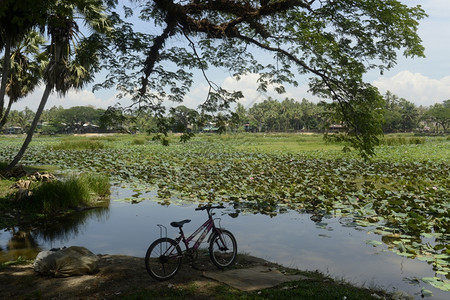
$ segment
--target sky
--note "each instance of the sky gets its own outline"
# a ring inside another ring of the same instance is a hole
[[[403,0],[402,2],[410,6],[421,5],[429,16],[428,18],[421,20],[419,28],[419,35],[422,39],[425,47],[425,58],[405,58],[399,54],[396,66],[382,75],[377,71],[372,71],[365,76],[365,80],[378,88],[383,95],[388,90],[396,95],[414,103],[418,106],[430,106],[436,103],[441,103],[445,100],[450,99],[450,60],[449,56],[450,42],[450,0]],[[223,88],[233,90],[241,90],[245,96],[240,102],[247,108],[255,103],[263,101],[268,96],[281,100],[287,98],[293,98],[299,101],[304,98],[315,102],[320,100],[308,93],[307,78],[300,78],[298,87],[287,86],[285,94],[279,95],[272,91],[261,95],[257,90],[257,74],[250,74],[237,81],[224,71],[213,78],[216,83],[221,84]],[[54,93],[49,97],[46,107],[48,109],[55,105],[67,108],[74,106],[85,106],[89,105],[99,108],[106,108],[117,103],[114,91],[101,91],[93,93],[89,87],[80,91],[70,91],[65,97],[61,98]],[[205,100],[208,88],[207,83],[202,77],[198,76],[185,99],[184,105],[195,108]],[[16,103],[13,109],[22,110],[27,106],[35,111],[38,105],[44,89],[38,87],[34,93]],[[173,106],[180,105],[176,102]]]

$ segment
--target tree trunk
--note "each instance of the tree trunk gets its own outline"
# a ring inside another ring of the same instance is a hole
[[[3,128],[7,121],[7,119],[9,115],[9,113],[13,103],[12,99],[10,99],[6,110],[4,113],[4,114],[0,122],[0,132],[2,128]]]
[[[18,153],[14,158],[13,160],[8,166],[6,170],[8,171],[15,167],[19,161],[20,161],[32,139],[34,132],[36,128],[41,115],[45,107],[47,101],[52,89],[51,85],[47,84],[43,95],[37,111],[34,118],[30,128],[27,134],[27,136],[21,148]]]
[[[11,38],[7,38],[5,42],[4,51],[4,58],[1,77],[0,92],[0,116],[4,115],[3,114],[4,104],[4,100],[6,92],[6,87],[8,75],[10,68],[10,62]]]

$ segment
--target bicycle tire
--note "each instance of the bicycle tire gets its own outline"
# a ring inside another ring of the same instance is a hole
[[[154,241],[149,247],[146,253],[145,260],[145,264],[147,271],[151,277],[159,281],[167,280],[173,277],[179,270],[181,266],[182,262],[182,252],[180,247],[175,240],[168,238],[161,238]],[[164,253],[170,248],[170,253]]]
[[[209,248],[209,252],[211,260],[219,269],[223,269],[232,265],[236,259],[237,251],[237,243],[235,238],[231,232],[227,230],[221,229],[220,233],[214,233],[211,239]]]

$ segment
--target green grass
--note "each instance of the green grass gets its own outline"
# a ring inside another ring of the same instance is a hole
[[[15,181],[11,180],[3,179],[1,180],[0,181],[0,198],[6,197],[9,193],[9,188],[13,185]]]
[[[205,201],[228,202],[243,211],[275,215],[287,210],[327,212],[339,216],[352,217],[359,226],[376,226],[379,235],[389,236],[393,233],[402,233],[406,252],[398,255],[421,256],[433,262],[433,270],[441,272],[448,270],[448,260],[442,259],[450,249],[440,237],[446,233],[450,220],[448,216],[450,140],[446,136],[426,137],[403,134],[387,135],[383,139],[392,141],[376,148],[376,156],[369,160],[362,160],[356,151],[344,153],[340,144],[327,144],[320,135],[290,134],[243,134],[222,135],[212,134],[198,134],[186,143],[180,143],[178,135],[169,135],[170,145],[165,147],[143,135],[125,135],[115,136],[115,141],[93,140],[109,146],[101,149],[87,149],[83,151],[45,151],[52,145],[57,145],[70,139],[66,137],[39,138],[34,140],[23,160],[30,165],[39,163],[56,166],[62,170],[81,171],[89,170],[110,175],[113,181],[135,185],[137,190],[156,189],[158,201]],[[7,161],[15,155],[20,144],[17,139],[2,139],[0,141],[0,159]],[[73,143],[91,141],[84,137],[70,137]],[[417,242],[423,236],[436,239],[433,243]],[[146,140],[145,146],[132,146],[135,140]],[[391,251],[398,253],[398,247],[391,247]],[[5,182],[4,189],[10,184]],[[49,190],[63,189],[57,187]],[[69,198],[70,205],[74,205]],[[48,191],[43,194],[52,194]]]
[[[92,206],[97,197],[106,197],[109,193],[109,179],[104,175],[80,174],[82,175],[72,175],[62,181],[58,180],[49,182],[33,183],[31,189],[31,196],[17,202],[20,207],[25,210],[47,214],[55,214],[72,208]]]
[[[326,152],[342,150],[342,145],[326,142],[321,134],[304,134],[300,133],[296,134],[278,133],[243,133],[241,134],[231,134],[219,135],[215,134],[205,135],[200,134],[195,136],[192,140],[195,141],[201,141],[211,143],[220,143],[232,146],[237,151],[255,151],[263,153],[294,153],[304,151],[315,151],[319,149]]]
[[[80,150],[87,149],[91,150],[104,149],[106,146],[104,142],[103,141],[88,139],[83,139],[85,138],[81,139],[69,140],[64,140],[56,144],[49,146],[52,150]]]
[[[144,145],[146,142],[147,141],[143,138],[136,138],[132,140],[131,143],[133,145]]]
[[[387,136],[382,139],[380,144],[383,145],[393,146],[404,145],[412,145],[425,144],[427,138],[423,137],[419,137],[397,136]]]
[[[380,299],[373,296],[375,294],[379,297],[383,297],[387,294],[382,291],[361,287],[357,287],[349,283],[333,279],[317,272],[301,272],[302,275],[308,277],[308,279],[286,283],[280,285],[272,288],[251,292],[243,292],[223,284],[218,284],[200,285],[193,282],[186,284],[176,284],[169,287],[152,288],[151,290],[142,289],[132,293],[122,296],[121,299],[204,299],[220,299],[226,300],[241,299],[245,300],[258,299],[312,299],[316,300],[343,299]]]
[[[97,174],[87,173],[86,174],[82,174],[79,178],[80,182],[85,186],[87,186],[91,194],[97,195],[97,196],[101,197],[105,197],[109,195],[110,193],[110,186],[109,177],[101,174]]]
[[[16,260],[13,261],[9,261],[0,263],[0,270],[9,266],[18,265],[23,265],[32,263],[32,260],[28,260],[24,259],[23,258],[19,256]]]

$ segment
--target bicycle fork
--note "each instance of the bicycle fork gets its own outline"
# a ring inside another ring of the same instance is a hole
[[[218,246],[221,251],[225,251],[229,250],[223,237],[222,232],[220,229],[214,228],[215,229],[209,237],[208,242],[209,243],[214,235],[217,234],[219,238],[216,241],[216,242]]]

